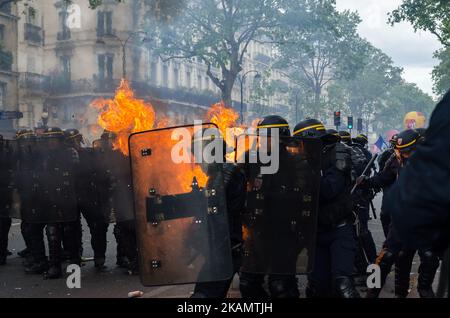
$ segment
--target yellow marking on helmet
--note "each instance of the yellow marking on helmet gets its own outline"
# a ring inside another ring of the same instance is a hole
[[[61,131],[62,132],[57,131],[55,132],[45,132],[41,135],[62,135],[65,134]]]
[[[311,129],[322,130],[326,130],[324,126],[321,124],[315,124],[317,125],[312,125],[298,130],[294,132],[294,136],[295,135],[301,132]]]
[[[351,139],[351,136],[347,135],[343,135],[345,136],[340,136],[342,140],[343,139]]]
[[[30,132],[25,132],[27,133],[23,133],[16,136],[16,138],[19,138],[27,136],[34,135],[34,133]]]
[[[408,147],[416,143],[417,141],[417,139],[416,139],[411,142],[407,144],[403,145],[396,145],[396,148],[399,149],[403,149]]]
[[[326,130],[323,124],[317,124],[309,126],[308,126],[304,128],[298,130],[294,132],[294,135],[296,135],[302,132],[310,129],[321,130]]]
[[[75,138],[79,136],[82,136],[81,133],[77,133],[79,134],[76,134],[72,136],[67,137],[67,139],[71,139]]]
[[[289,127],[289,125],[287,124],[272,124],[274,125],[269,125],[257,126],[257,129],[274,128],[278,128]]]
[[[368,141],[368,138],[363,135],[358,135],[357,138],[360,138],[365,140]]]

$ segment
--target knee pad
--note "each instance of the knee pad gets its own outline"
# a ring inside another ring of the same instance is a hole
[[[287,277],[272,279],[269,276],[269,287],[270,293],[272,298],[299,298],[299,293],[297,284],[297,280],[295,276],[291,277]]]

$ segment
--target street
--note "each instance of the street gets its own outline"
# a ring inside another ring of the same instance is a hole
[[[116,244],[112,232],[113,226],[111,225],[108,232],[107,269],[103,272],[97,272],[92,261],[85,262],[82,268],[81,289],[69,289],[66,284],[66,279],[50,280],[44,280],[41,275],[25,275],[22,264],[22,260],[16,253],[24,248],[24,243],[20,233],[20,222],[14,219],[10,234],[9,250],[14,254],[8,258],[7,265],[0,267],[0,298],[36,297],[51,298],[69,298],[73,297],[90,298],[127,298],[129,292],[140,291],[144,293],[143,298],[181,298],[190,297],[194,285],[183,285],[148,288],[142,286],[138,276],[131,276],[123,269],[116,267],[115,262],[115,252]],[[371,221],[370,227],[379,251],[384,238],[380,222],[379,219]],[[83,224],[83,235],[84,257],[89,258],[93,255],[89,240],[90,236],[86,224]],[[416,290],[418,260],[416,255],[411,276],[411,293],[409,297],[418,297]],[[394,276],[392,271],[380,297],[392,298],[394,289]],[[235,298],[240,297],[238,278],[236,276],[228,297]],[[299,276],[299,286],[301,297],[305,297],[306,276]],[[378,214],[380,209],[381,200],[378,196],[374,202]],[[362,296],[365,293],[360,289]]]

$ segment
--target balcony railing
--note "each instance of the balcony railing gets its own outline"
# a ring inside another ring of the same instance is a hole
[[[66,28],[59,32],[57,34],[57,39],[58,41],[62,41],[71,39],[71,34],[70,29]]]
[[[33,93],[39,93],[41,94],[46,93],[49,86],[50,78],[49,76],[45,76],[40,74],[32,73],[26,72],[28,73],[21,73],[19,79],[19,84],[20,88],[25,89]]]
[[[32,24],[26,23],[25,26],[25,40],[31,42],[35,44],[42,45],[43,43],[43,32],[41,28]]]

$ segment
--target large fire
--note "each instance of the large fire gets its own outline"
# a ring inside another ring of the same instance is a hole
[[[116,92],[114,99],[97,99],[93,101],[91,105],[99,111],[98,124],[104,129],[116,133],[117,137],[114,143],[114,149],[119,150],[128,157],[128,138],[132,133],[150,130],[155,127],[156,115],[152,105],[134,97],[134,94],[129,84],[126,80],[122,80]]]

